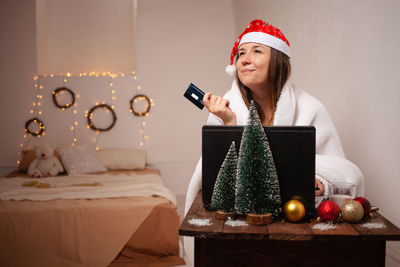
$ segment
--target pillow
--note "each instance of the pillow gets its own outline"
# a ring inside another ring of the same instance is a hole
[[[86,146],[74,146],[76,147],[68,146],[62,147],[57,149],[57,150],[61,157],[62,162],[66,170],[69,175],[74,174],[88,173],[97,172],[103,172],[108,170],[104,166],[98,159],[96,156],[96,152],[94,147]]]
[[[36,157],[35,150],[33,149],[25,151],[22,152],[22,158],[18,167],[18,171],[23,172],[27,172],[28,168],[31,163]],[[54,156],[61,162],[61,157],[57,151],[56,149],[54,152]]]
[[[104,166],[109,170],[127,170],[140,169],[144,169],[146,164],[146,151],[138,149],[116,148],[105,148],[101,149],[97,152],[97,156]]]

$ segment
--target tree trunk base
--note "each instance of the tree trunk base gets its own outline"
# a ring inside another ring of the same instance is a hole
[[[216,213],[216,219],[221,220],[225,220],[229,218],[227,217],[231,217],[235,214],[232,212],[226,212],[219,210],[217,210]]]
[[[248,214],[247,217],[247,223],[254,225],[264,225],[272,223],[273,218],[271,213],[266,213],[264,214]]]

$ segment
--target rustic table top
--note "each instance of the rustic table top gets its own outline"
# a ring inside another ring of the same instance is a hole
[[[214,213],[203,208],[201,190],[196,197],[181,225],[179,229],[179,234],[185,236],[191,236],[201,238],[218,238],[259,239],[282,240],[319,240],[344,239],[381,240],[400,240],[400,229],[393,224],[377,212],[373,212],[371,218],[367,218],[356,224],[351,224],[344,222],[334,224],[335,228],[328,230],[319,230],[312,227],[319,222],[305,222],[295,223],[283,222],[282,218],[276,218],[271,224],[263,226],[248,225],[244,226],[229,226],[222,220],[217,220]],[[210,225],[201,226],[188,223],[192,219],[209,219]],[[385,227],[378,229],[370,229],[364,226],[367,223],[381,223]],[[244,216],[243,218],[236,218],[236,220],[245,220]]]

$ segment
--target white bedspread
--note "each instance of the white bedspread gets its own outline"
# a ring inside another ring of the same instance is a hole
[[[137,174],[117,174],[113,175],[107,174],[78,174],[80,175],[60,176],[36,179],[22,178],[0,178],[0,200],[24,200],[45,201],[57,199],[89,199],[110,198],[140,196],[144,197],[153,196],[160,196],[166,198],[176,205],[176,198],[174,193],[164,186],[162,179],[159,175],[155,174],[135,175]],[[36,182],[49,187],[45,188],[32,186],[28,187],[22,185],[28,182]]]

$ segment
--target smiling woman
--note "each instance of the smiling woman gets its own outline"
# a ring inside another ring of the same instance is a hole
[[[288,81],[291,72],[290,57],[290,43],[279,29],[261,20],[253,20],[246,28],[236,41],[233,47],[227,72],[234,70],[236,77],[231,89],[222,97],[209,92],[204,95],[203,102],[210,113],[207,123],[209,125],[247,125],[250,101],[254,100],[263,125],[272,126],[287,125],[300,126],[314,126],[316,130],[316,153],[315,194],[328,197],[331,186],[339,182],[348,182],[356,185],[358,195],[364,195],[364,186],[363,175],[357,167],[345,158],[339,137],[328,113],[325,108],[319,101]],[[200,160],[192,177],[188,190],[185,210],[187,211],[197,193],[201,188],[201,160]],[[235,57],[237,57],[235,67],[233,66]]]
[[[291,72],[290,57],[290,43],[279,29],[261,20],[253,20],[234,43],[230,59],[230,65],[225,69],[228,73],[236,76],[231,88],[223,97],[215,95],[210,92],[205,93],[203,100],[204,105],[210,113],[206,125],[244,125],[248,124],[250,102],[254,100],[257,110],[263,125],[274,126],[312,126],[316,128],[316,142],[315,195],[328,197],[332,185],[342,182],[356,184],[356,195],[364,195],[364,178],[359,168],[346,159],[341,144],[340,140],[332,121],[326,109],[319,101],[288,81]],[[197,165],[189,185],[186,198],[185,209],[186,214],[202,186],[202,158]],[[185,239],[185,248],[189,256],[192,250],[190,240]],[[237,61],[234,67],[235,56]]]

